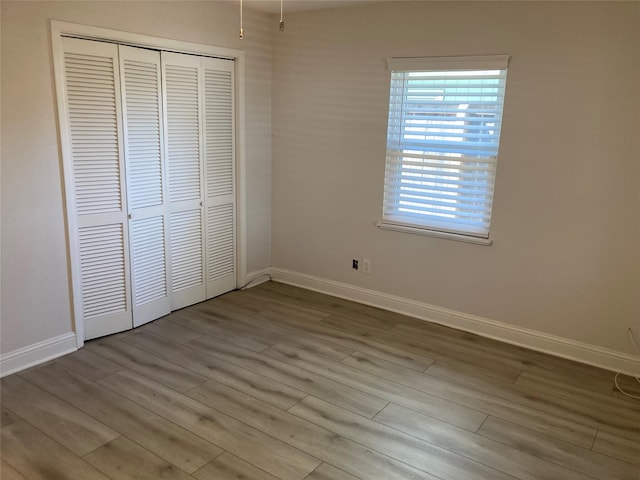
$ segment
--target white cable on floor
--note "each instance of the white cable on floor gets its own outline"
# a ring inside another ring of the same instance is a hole
[[[618,381],[618,377],[622,372],[617,372],[614,378],[614,383],[619,392],[628,397],[636,399],[640,399],[640,396],[631,394],[626,392],[619,386]],[[636,351],[640,354],[640,348],[636,342],[632,329],[628,327],[628,332],[630,340]],[[634,375],[635,380],[640,384],[640,377]]]

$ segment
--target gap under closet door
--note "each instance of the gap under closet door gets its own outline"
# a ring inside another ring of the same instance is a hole
[[[162,124],[161,68],[160,52],[151,50],[119,45],[119,53],[123,109],[124,145],[128,211],[131,283],[131,290],[133,309],[133,326],[136,327],[170,313],[171,309],[169,279],[169,263],[167,213],[167,202],[165,196],[164,139]]]

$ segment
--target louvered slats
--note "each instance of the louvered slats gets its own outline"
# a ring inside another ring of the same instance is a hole
[[[174,292],[203,284],[203,277],[202,258],[203,254],[201,213],[198,209],[171,214],[170,226],[171,246],[170,252],[171,256],[171,270],[172,288]]]
[[[164,239],[164,223],[162,215],[161,216],[131,221],[130,234],[132,253],[132,271],[135,287],[135,296],[134,301],[136,306],[141,306],[155,300],[162,299],[167,296],[166,281],[166,263]]]
[[[67,52],[64,56],[65,79],[67,98],[67,110],[73,170],[75,204],[77,215],[117,212],[122,209],[121,175],[120,166],[116,97],[113,58]]]
[[[159,97],[159,65],[140,61],[125,59],[123,63],[127,127],[126,133],[127,141],[128,204],[130,209],[135,209],[159,205],[163,203]]]
[[[205,249],[202,182],[203,174],[202,149],[204,148],[202,138],[202,123],[205,116],[201,113],[202,89],[200,58],[172,53],[162,52],[164,95],[165,99],[168,176],[168,191],[170,215],[171,297],[172,309],[181,308],[206,299],[205,268]]]
[[[82,302],[85,319],[91,319],[95,317],[125,311],[126,305],[124,234],[122,224],[115,224],[80,228],[78,234],[79,255],[81,275]]]
[[[73,256],[71,260],[74,277],[74,292],[75,312],[85,329],[84,338],[89,339],[131,328],[131,313],[126,214],[125,210],[124,171],[121,132],[121,106],[117,46],[97,42],[65,38],[63,42],[64,51],[60,71],[63,82],[65,104],[59,106],[65,115],[62,124],[67,127],[62,131],[65,174],[65,181],[71,178],[71,184],[67,186],[69,212],[74,215],[69,220]]]
[[[127,174],[127,188],[130,223],[131,270],[134,326],[138,326],[170,313],[170,305],[167,269],[166,220],[166,201],[164,191],[164,176],[161,93],[160,53],[135,47],[119,46],[125,116],[125,159]]]
[[[200,130],[198,69],[194,67],[175,65],[167,65],[165,69],[166,100],[169,179],[169,196],[171,202],[200,199],[201,195],[200,176],[201,169],[200,160]]]
[[[234,168],[235,164],[234,151],[234,124],[233,65],[229,62],[217,59],[203,59],[204,124],[206,208],[206,253],[207,299],[235,288],[236,261]]]
[[[233,204],[207,208],[207,248],[208,252],[207,257],[208,280],[213,281],[228,275],[234,275],[235,271],[235,247],[234,224],[234,211]]]
[[[206,152],[206,166],[207,170],[206,179],[207,196],[213,196],[233,194],[233,130],[232,77],[231,72],[204,69],[206,128],[205,132]]]

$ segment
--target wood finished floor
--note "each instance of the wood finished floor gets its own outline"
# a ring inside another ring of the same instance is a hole
[[[104,479],[293,480],[492,479],[617,479],[640,480],[640,402],[615,393],[612,373],[384,311],[270,281],[247,291],[234,292],[177,312],[132,331],[89,342],[82,350],[1,380],[1,479]],[[640,394],[640,386],[629,378],[622,381],[628,389]]]

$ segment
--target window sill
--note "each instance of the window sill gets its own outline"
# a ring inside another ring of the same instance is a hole
[[[493,240],[465,235],[438,231],[408,226],[378,222],[377,227],[384,230],[396,231],[400,232],[433,237],[480,245],[489,246],[493,243]]]

